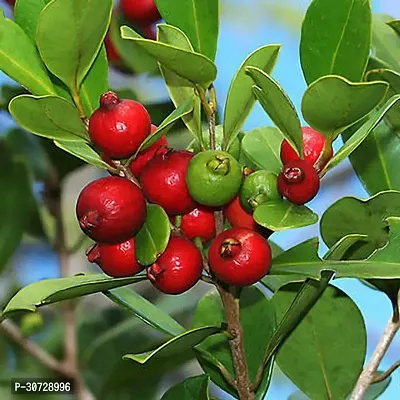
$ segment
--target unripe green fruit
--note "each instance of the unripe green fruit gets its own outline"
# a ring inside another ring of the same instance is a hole
[[[246,211],[251,212],[258,206],[271,200],[279,200],[283,197],[278,192],[277,176],[270,172],[260,170],[249,175],[245,180],[240,190],[239,196],[242,205]]]
[[[23,316],[20,322],[20,330],[24,337],[29,336],[39,333],[43,328],[44,326],[44,321],[43,317],[40,313],[36,312],[34,313],[30,313]]]
[[[214,207],[225,205],[232,200],[239,190],[242,180],[242,174],[240,165],[236,159],[226,152],[217,150],[208,150],[198,154],[190,161],[186,176],[186,180],[190,195],[194,200],[203,205]]]

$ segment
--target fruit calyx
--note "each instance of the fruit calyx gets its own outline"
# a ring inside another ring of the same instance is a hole
[[[229,239],[224,240],[222,244],[221,245],[220,253],[222,258],[234,258],[241,250],[241,243],[237,239],[231,238],[227,238]]]
[[[285,166],[282,171],[282,175],[286,183],[290,185],[295,185],[300,183],[304,181],[305,177],[304,171],[298,166],[292,166],[288,165],[290,166]]]
[[[164,271],[164,270],[159,264],[155,263],[154,264],[150,266],[147,270],[147,275],[148,279],[152,282],[156,282],[158,276],[162,274]]]
[[[207,167],[213,172],[219,175],[226,175],[229,173],[230,169],[230,162],[229,158],[221,155],[216,155],[214,158],[207,163]]]
[[[115,106],[121,102],[121,100],[118,95],[115,92],[111,91],[110,91],[103,93],[100,99],[100,107],[106,110],[110,110],[115,107]]]
[[[80,218],[79,223],[81,228],[85,230],[89,230],[96,227],[100,225],[102,218],[97,211],[89,211],[84,215]]]
[[[100,258],[100,253],[97,244],[94,244],[88,248],[85,253],[89,262],[92,263],[93,263],[99,260]]]

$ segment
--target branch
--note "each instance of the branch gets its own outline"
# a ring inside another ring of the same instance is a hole
[[[360,400],[364,399],[366,393],[372,383],[374,382],[377,370],[382,360],[388,349],[396,334],[400,328],[400,319],[392,317],[389,321],[386,327],[384,332],[379,341],[377,346],[374,351],[370,360],[364,369],[360,376],[358,380],[355,388],[351,396],[350,400]]]
[[[396,371],[396,369],[400,367],[400,361],[395,362],[390,368],[381,374],[374,377],[372,382],[373,384],[381,382],[387,378],[394,372]]]

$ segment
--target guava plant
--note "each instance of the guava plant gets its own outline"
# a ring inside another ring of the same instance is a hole
[[[74,380],[76,397],[154,399],[161,376],[195,358],[204,373],[180,382],[163,393],[162,400],[214,399],[210,382],[238,400],[262,399],[267,395],[275,364],[299,388],[292,398],[302,395],[312,399],[372,399],[384,392],[398,363],[385,372],[377,369],[400,326],[398,299],[400,284],[400,189],[398,147],[400,84],[400,21],[384,16],[372,16],[369,0],[313,0],[306,13],[301,30],[300,59],[307,88],[302,98],[301,113],[308,126],[300,126],[299,111],[271,75],[281,50],[279,45],[265,44],[246,57],[233,79],[226,99],[219,98],[214,86],[219,23],[219,0],[124,0],[113,10],[113,0],[16,0],[14,20],[0,17],[0,69],[22,86],[7,101],[8,111],[22,129],[11,132],[1,143],[2,183],[13,182],[2,195],[2,266],[14,252],[25,231],[46,241],[58,251],[62,277],[38,281],[11,293],[1,315],[1,329],[52,374]],[[285,251],[273,243],[277,233],[318,223],[318,216],[306,204],[325,186],[323,177],[348,157],[371,198],[344,197],[328,207],[319,222],[321,235],[329,250],[320,257],[318,238],[309,239]],[[81,238],[74,247],[67,244],[61,202],[66,174],[86,163],[104,170],[104,176],[87,184],[76,199],[76,223],[91,242],[86,253],[89,262],[97,264],[104,273],[69,274],[71,254],[82,251]],[[332,282],[341,278],[354,278],[387,295],[394,312],[371,359],[366,360],[366,331],[363,318],[355,302]],[[109,87],[106,47],[109,61],[127,73],[157,75],[163,78],[174,106],[163,119],[153,117],[150,106]],[[77,323],[77,299],[96,292],[149,325],[136,340],[128,340],[138,327],[134,324],[127,330],[112,329],[121,320],[115,307],[109,325],[96,325],[81,345]],[[61,302],[64,359],[24,336],[22,329],[39,307]],[[188,306],[179,296],[198,285],[201,280],[209,289],[196,299],[191,320],[181,324],[158,303],[150,303],[134,289],[139,282],[154,287],[179,312]],[[243,124],[257,101],[274,124],[243,132]],[[179,123],[194,137],[186,149],[171,147],[167,137]],[[124,352],[116,351],[118,368],[110,367],[116,355],[109,338],[125,343]],[[32,194],[32,179],[45,183],[41,200]],[[27,162],[25,157],[38,148],[43,158],[36,162]],[[340,136],[344,143],[333,153],[333,144]],[[156,38],[150,33],[159,19]]]

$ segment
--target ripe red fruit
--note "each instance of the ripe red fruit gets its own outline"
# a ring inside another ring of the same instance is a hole
[[[239,196],[237,196],[225,207],[224,212],[225,215],[232,227],[245,228],[253,230],[257,230],[260,226],[257,224],[253,218],[252,213],[247,212],[242,206],[240,201]]]
[[[6,1],[10,6],[14,6],[16,1],[17,0],[6,0]]]
[[[155,4],[154,0],[120,0],[120,7],[125,17],[135,22],[140,24],[153,23],[161,19],[161,17]]]
[[[195,285],[201,276],[202,270],[202,257],[200,252],[194,244],[185,238],[172,236],[166,249],[154,264],[147,269],[147,276],[155,287],[162,292],[169,294],[179,294],[185,292]]]
[[[285,197],[291,202],[299,205],[303,205],[315,197],[319,190],[320,186],[320,180],[317,172],[312,165],[306,161],[298,159],[290,162],[285,165],[278,177],[278,189],[281,195]]]
[[[162,206],[169,215],[182,215],[191,212],[196,206],[196,204],[190,195],[186,183],[186,173],[189,163],[194,154],[184,150],[175,151],[170,150],[164,154],[159,154],[147,163],[140,176],[140,181],[143,192],[148,201]]]
[[[136,157],[131,163],[129,167],[136,178],[139,178],[141,173],[148,162],[157,154],[161,154],[166,152],[168,148],[168,142],[166,137],[164,135],[159,139],[147,149],[138,153]],[[153,133],[157,128],[154,124],[151,127],[151,133]]]
[[[303,138],[304,148],[304,160],[313,165],[314,165],[319,158],[324,148],[326,140],[325,136],[321,133],[315,130],[310,127],[302,127]],[[295,151],[285,139],[282,143],[281,148],[280,156],[283,164],[285,165],[291,161],[300,159]],[[332,148],[329,155],[320,166],[320,171],[333,156],[333,150]]]
[[[87,251],[87,256],[89,262],[98,264],[101,269],[108,275],[114,277],[128,277],[136,274],[143,270],[143,268],[137,261],[135,255],[135,250],[134,239],[132,238],[124,242],[114,244],[98,243],[91,247]]]
[[[107,56],[108,61],[113,64],[120,64],[121,62],[121,58],[110,37],[109,33],[108,32],[104,40],[105,48]]]
[[[241,286],[247,286],[258,282],[261,278],[267,274],[270,268],[272,258],[270,245],[261,235],[251,230],[243,228],[231,228],[218,235],[211,245],[209,251],[209,261],[211,269],[218,279],[230,285]]]
[[[216,230],[214,214],[214,210],[210,208],[203,206],[199,205],[189,213],[182,216],[181,227],[180,227],[185,236],[189,239],[193,239],[196,237],[200,237],[203,243],[209,241],[216,236]]]
[[[78,198],[76,208],[76,213],[81,229],[92,239],[99,242],[112,243],[122,242],[134,236],[142,226],[145,220],[146,214],[146,204],[142,193],[138,187],[128,180],[120,177],[112,176],[98,179],[90,183],[83,189]]]
[[[89,132],[92,143],[99,149],[110,157],[115,159],[126,158],[136,152],[140,145],[150,133],[151,127],[151,122],[149,114],[143,105],[135,101],[127,99],[120,99],[116,93],[109,91],[102,95],[100,101],[100,108],[93,113],[89,121]]]

